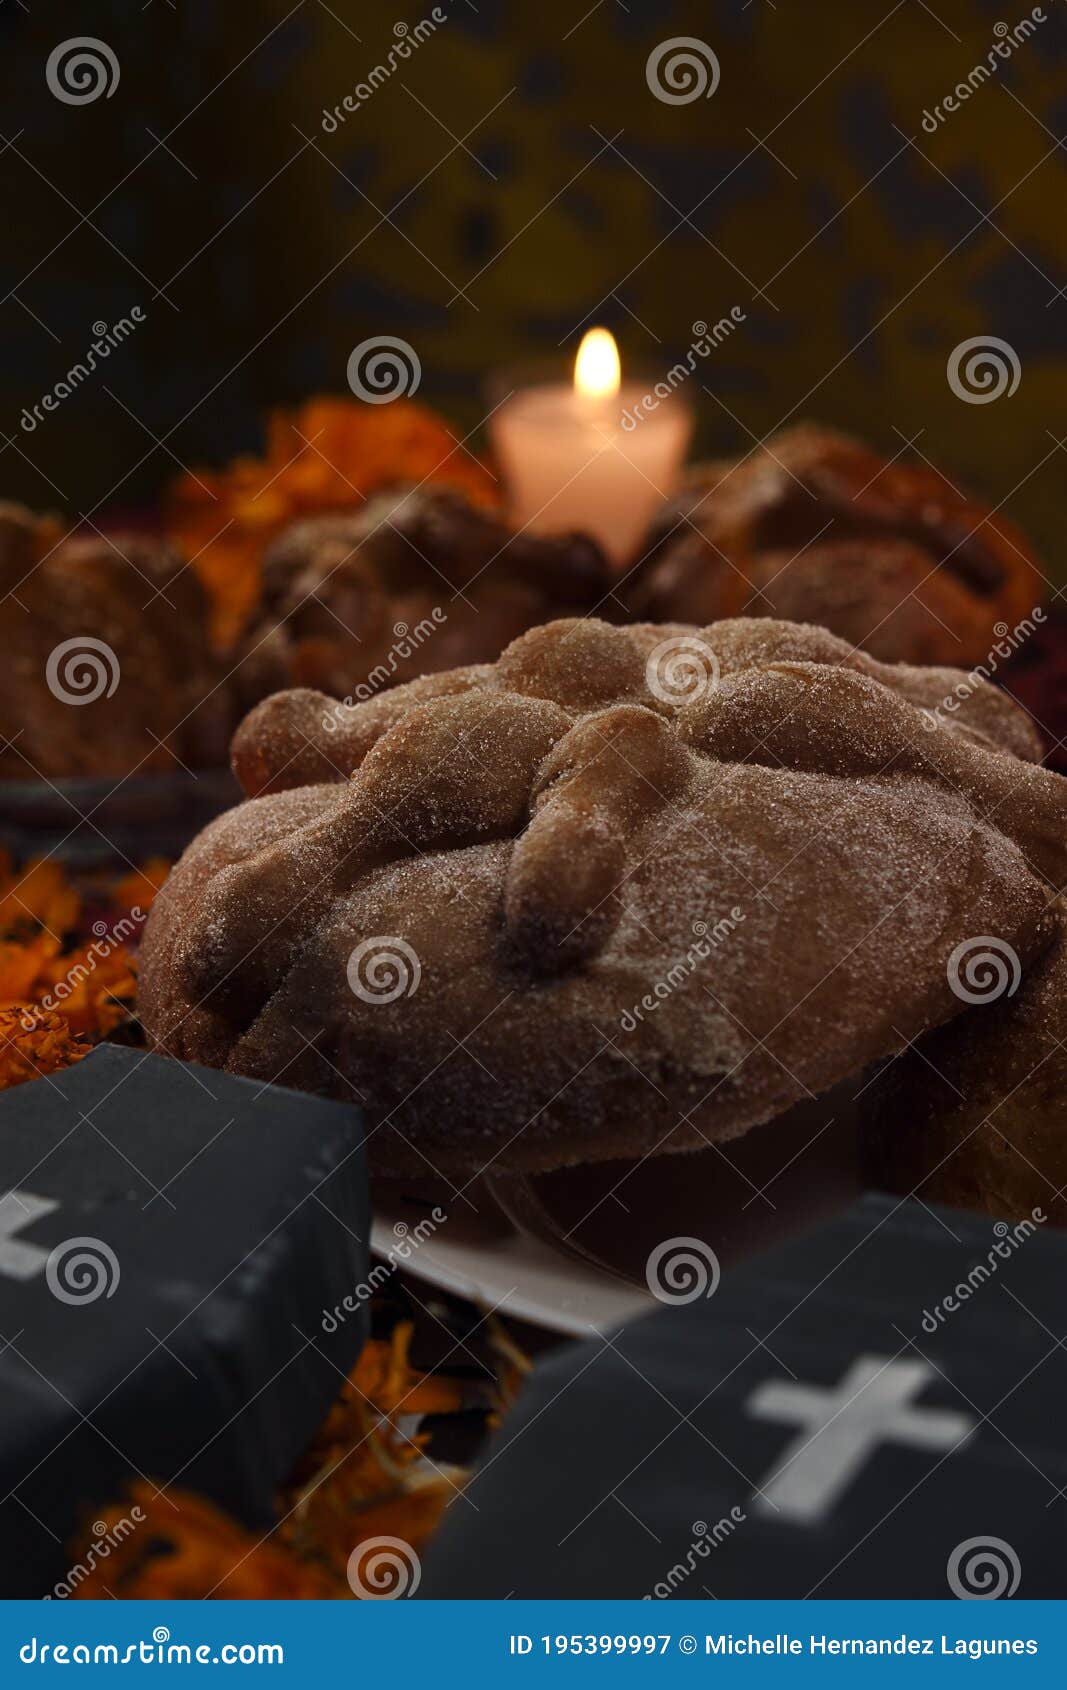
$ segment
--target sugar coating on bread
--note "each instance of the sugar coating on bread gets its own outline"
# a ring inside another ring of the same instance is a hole
[[[963,1009],[946,973],[952,949],[974,934],[1000,934],[1026,965],[1047,944],[1049,886],[1063,882],[1067,782],[1024,759],[1037,749],[1023,714],[982,682],[944,713],[959,672],[885,667],[813,626],[739,619],[697,628],[566,620],[538,627],[509,646],[496,663],[411,684],[337,714],[336,702],[305,690],[265,700],[235,737],[234,764],[253,797],[206,830],[187,851],[156,904],[143,942],[142,1015],[157,1046],[257,1077],[358,1098],[366,1107],[371,1162],[388,1171],[547,1168],[584,1160],[692,1149],[737,1135],[885,1056]]]

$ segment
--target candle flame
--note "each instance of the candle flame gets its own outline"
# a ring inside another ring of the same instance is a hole
[[[595,327],[586,333],[580,345],[575,362],[574,383],[576,392],[587,399],[604,399],[614,396],[619,390],[621,377],[619,356],[615,340],[608,330]]]

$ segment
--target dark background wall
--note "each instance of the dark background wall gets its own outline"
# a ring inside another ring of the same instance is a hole
[[[448,1],[447,19],[335,134],[324,133],[320,116],[385,58],[399,21],[413,28],[430,10],[328,0],[162,0],[68,6],[0,0],[2,241],[0,272],[0,493],[77,512],[148,503],[181,463],[212,462],[257,443],[263,409],[319,390],[344,391],[347,353],[368,334],[399,334],[416,348],[424,369],[421,395],[473,430],[485,414],[484,379],[494,365],[572,345],[589,321],[608,322],[630,360],[665,369],[691,341],[691,324],[741,306],[747,320],[698,374],[701,450],[741,449],[790,418],[810,415],[852,428],[897,451],[907,438],[1033,527],[1060,579],[1060,508],[1064,481],[1067,189],[1067,17],[1061,0],[1045,0],[1046,21],[931,135],[921,120],[1029,9],[1003,0],[728,0],[670,5],[643,0]],[[1019,390],[988,405],[962,403],[946,381],[946,359],[961,339],[985,333],[1007,340],[1020,360]],[[114,94],[77,107],[56,100],[45,83],[49,51],[75,33],[106,40],[121,66]],[[713,98],[671,106],[650,94],[645,59],[659,41],[697,36],[716,52],[722,75]],[[136,304],[147,318],[107,365],[29,435],[18,419],[90,344],[94,320],[114,321]]]

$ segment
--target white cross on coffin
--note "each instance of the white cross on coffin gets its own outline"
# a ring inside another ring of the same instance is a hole
[[[45,1269],[51,1251],[15,1238],[14,1234],[27,1225],[60,1207],[56,1200],[37,1196],[27,1191],[11,1190],[0,1197],[0,1275],[21,1281],[29,1280]]]
[[[836,1387],[823,1388],[798,1382],[769,1381],[757,1388],[744,1405],[756,1419],[796,1425],[800,1428],[753,1499],[753,1511],[809,1526],[823,1520],[881,1443],[891,1442],[931,1452],[951,1450],[967,1437],[975,1423],[970,1415],[956,1411],[912,1406],[918,1393],[937,1376],[935,1370],[922,1360],[861,1356],[854,1362]]]

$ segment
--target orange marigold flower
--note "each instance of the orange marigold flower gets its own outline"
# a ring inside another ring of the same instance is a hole
[[[132,1008],[136,990],[136,977],[130,952],[120,945],[110,950],[91,943],[53,958],[43,972],[33,995],[61,1014],[74,1032],[90,1035],[105,1035],[126,1018]]]
[[[0,941],[0,1005],[19,1004],[37,997],[36,987],[47,965],[60,951],[59,941],[46,932],[40,932],[29,939]]]
[[[346,398],[318,397],[292,412],[275,411],[268,420],[266,451],[262,461],[245,455],[221,471],[188,472],[177,478],[171,490],[169,532],[190,556],[214,603],[213,636],[222,648],[235,643],[257,599],[263,548],[288,522],[302,515],[357,506],[383,487],[404,483],[441,482],[460,488],[476,503],[491,505],[497,502],[495,482],[487,469],[457,441],[444,422],[424,406],[401,398],[382,408]]]
[[[90,1046],[74,1034],[66,1020],[55,1012],[44,1012],[31,1003],[0,1008],[0,1090],[61,1070],[80,1060],[89,1053]]]
[[[61,865],[53,860],[32,861],[21,873],[12,870],[9,859],[0,864],[0,934],[14,934],[27,924],[39,924],[58,936],[75,928],[81,912],[81,898],[68,881]]]

